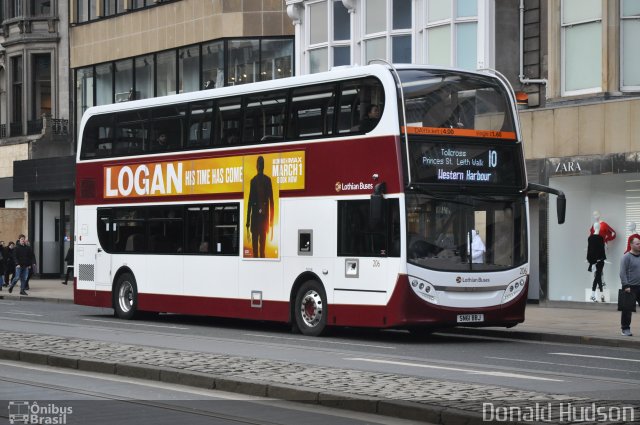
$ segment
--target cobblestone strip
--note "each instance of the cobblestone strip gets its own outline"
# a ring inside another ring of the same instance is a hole
[[[305,365],[288,362],[182,350],[176,350],[44,335],[7,332],[0,334],[0,349],[80,359],[84,361],[98,361],[119,365],[141,365],[163,370],[168,368],[212,376],[218,379],[232,379],[270,385],[279,385],[330,394],[343,394],[352,396],[356,399],[365,399],[408,402],[465,412],[473,415],[476,419],[481,417],[483,402],[507,403],[512,406],[540,403],[572,403],[576,405],[591,403],[588,399],[556,394],[549,394],[495,386],[453,382],[387,373],[377,373],[339,368]]]

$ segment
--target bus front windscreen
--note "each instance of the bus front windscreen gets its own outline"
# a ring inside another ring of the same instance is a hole
[[[526,205],[523,197],[493,197],[466,195],[434,196],[421,193],[408,193],[406,200],[408,243],[407,257],[410,263],[425,268],[444,271],[484,271],[505,270],[524,264],[527,258],[527,234]]]
[[[407,132],[419,134],[452,134],[434,131],[438,129],[463,130],[458,134],[464,134],[464,130],[485,131],[494,136],[515,139],[515,127],[507,94],[503,87],[496,79],[476,74],[439,70],[408,70],[400,70],[400,78],[402,83],[405,105]]]

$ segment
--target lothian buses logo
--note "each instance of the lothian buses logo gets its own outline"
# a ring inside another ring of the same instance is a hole
[[[372,183],[356,182],[358,183],[350,182],[348,183],[336,182],[335,187],[336,192],[346,191],[365,190],[373,190],[374,186]]]

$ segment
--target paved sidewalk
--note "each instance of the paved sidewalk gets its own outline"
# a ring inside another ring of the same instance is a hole
[[[373,373],[337,367],[332,368],[263,359],[159,348],[35,334],[5,332],[0,334],[0,359],[15,360],[53,366],[132,377],[315,404],[442,424],[483,424],[483,403],[491,402],[498,406],[520,406],[525,409],[538,403],[542,406],[551,406],[547,423],[567,423],[558,416],[563,405],[575,408],[596,406],[617,409],[620,402],[587,399],[558,394],[543,393],[496,386],[455,382],[386,373]],[[512,329],[460,329],[453,332],[491,335],[514,338],[634,347],[640,337],[619,337],[619,314],[613,305],[600,305],[582,309],[532,306],[527,309],[527,322]],[[28,297],[7,293],[6,287],[0,294],[4,299],[43,300],[58,302],[72,302],[72,285],[64,286],[57,280],[32,280]],[[640,403],[634,406],[636,418],[640,418]]]

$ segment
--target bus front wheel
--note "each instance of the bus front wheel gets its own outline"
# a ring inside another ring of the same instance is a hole
[[[129,320],[134,318],[137,310],[137,287],[133,275],[129,273],[124,273],[119,277],[115,286],[114,309],[117,317],[123,319]]]
[[[325,329],[327,321],[327,308],[326,295],[324,289],[321,284],[313,280],[311,280],[304,283],[299,289],[296,296],[294,307],[295,320],[298,328],[302,334],[309,336],[319,336]]]

